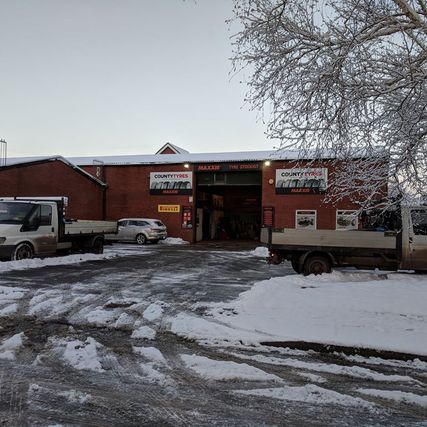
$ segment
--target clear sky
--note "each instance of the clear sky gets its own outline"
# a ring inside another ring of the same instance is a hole
[[[66,156],[131,154],[151,154],[168,141],[193,152],[239,151],[272,149],[275,144],[264,135],[265,128],[258,113],[244,105],[246,86],[240,83],[243,76],[232,77],[230,32],[225,20],[232,16],[232,0],[0,0],[0,137],[7,140],[9,157],[60,154]]]

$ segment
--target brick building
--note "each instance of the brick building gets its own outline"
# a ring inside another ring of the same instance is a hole
[[[48,196],[64,196],[68,198],[67,216],[71,218],[102,219],[105,215],[105,200],[107,185],[62,157],[57,156],[48,158],[26,159],[12,159],[9,165],[0,167],[0,196],[6,197],[13,196],[27,197]]]
[[[74,217],[116,219],[127,217],[146,217],[159,218],[167,225],[169,235],[191,241],[214,239],[258,239],[261,226],[336,229],[357,228],[356,206],[348,201],[340,202],[336,207],[322,202],[329,178],[333,172],[331,162],[326,158],[316,166],[300,164],[295,168],[296,152],[261,151],[229,153],[192,153],[168,143],[153,155],[112,156],[73,158],[66,160],[60,157],[42,161],[21,159],[20,163],[0,168],[1,195],[69,196],[69,210]],[[20,161],[11,158],[12,163]]]

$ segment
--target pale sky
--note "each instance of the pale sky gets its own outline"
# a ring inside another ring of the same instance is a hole
[[[167,141],[193,152],[271,150],[275,144],[264,135],[265,128],[258,113],[243,104],[246,86],[240,83],[243,76],[232,77],[230,32],[225,20],[232,16],[232,0],[0,0],[0,138],[8,140],[8,157],[58,154],[68,156],[135,154],[152,154]]]

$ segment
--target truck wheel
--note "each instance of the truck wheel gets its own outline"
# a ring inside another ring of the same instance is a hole
[[[325,273],[331,273],[331,262],[326,257],[320,256],[312,256],[307,259],[304,264],[304,275],[307,276],[312,274],[319,275]]]
[[[33,258],[34,253],[33,249],[30,244],[26,243],[22,243],[18,245],[17,245],[12,255],[11,259],[14,260],[18,260],[29,259]]]
[[[92,249],[92,253],[97,254],[103,254],[104,247],[104,243],[102,239],[101,238],[97,238],[93,243]]]
[[[301,269],[300,266],[299,261],[293,261],[295,260],[291,261],[291,264],[294,271],[299,274],[301,273]]]
[[[141,233],[136,236],[136,243],[140,245],[145,245],[147,241],[147,240],[145,235]]]

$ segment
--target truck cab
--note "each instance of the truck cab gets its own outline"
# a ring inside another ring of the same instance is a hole
[[[15,259],[29,258],[30,252],[36,253],[42,255],[52,254],[57,251],[58,235],[58,213],[57,204],[53,202],[7,201],[0,201],[0,258]]]
[[[35,255],[42,256],[50,255],[62,251],[103,253],[105,233],[117,233],[117,221],[69,220],[64,219],[64,209],[67,203],[66,198],[62,197],[51,198],[40,197],[36,198],[0,198],[0,259],[19,260],[31,258]]]
[[[401,247],[400,262],[400,269],[410,269],[418,271],[427,271],[427,206],[421,207],[408,207],[402,209],[402,223],[401,242],[397,243]]]

